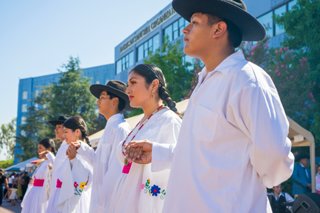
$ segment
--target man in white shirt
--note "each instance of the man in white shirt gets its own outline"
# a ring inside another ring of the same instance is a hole
[[[292,175],[294,157],[291,151],[291,141],[287,138],[289,124],[276,89],[271,79],[265,71],[253,63],[246,61],[242,52],[235,50],[242,41],[257,41],[265,38],[265,31],[262,25],[252,16],[247,12],[244,3],[240,0],[173,0],[172,4],[177,13],[190,22],[183,31],[185,44],[184,51],[188,55],[201,59],[205,66],[200,74],[198,83],[190,98],[188,107],[184,115],[177,146],[175,147],[158,144],[138,143],[127,147],[128,156],[138,163],[148,163],[152,152],[152,168],[157,169],[172,166],[164,208],[164,212],[272,212],[267,198],[266,187],[270,188],[288,179]]]
[[[97,84],[91,85],[90,90],[93,95],[98,98],[97,103],[99,109],[99,113],[105,117],[107,121],[106,127],[95,152],[86,146],[75,143],[68,148],[68,153],[73,152],[74,154],[78,154],[86,159],[93,167],[93,179],[90,208],[90,213],[103,213],[105,210],[114,188],[117,180],[122,175],[122,166],[116,154],[117,149],[119,145],[127,136],[130,130],[129,124],[124,119],[123,112],[129,105],[129,100],[127,95],[125,92],[126,86],[122,81],[111,80],[105,85]]]

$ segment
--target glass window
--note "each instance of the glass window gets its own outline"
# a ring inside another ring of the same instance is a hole
[[[26,118],[27,117],[23,116],[21,118],[21,124],[25,124],[26,122]]]
[[[291,10],[293,7],[294,6],[297,4],[297,0],[292,0],[294,1],[290,1],[288,4],[288,10]]]
[[[28,92],[27,91],[23,91],[22,95],[22,99],[25,100],[28,98]]]
[[[166,29],[165,27],[164,34],[165,39],[168,39],[169,43],[171,41],[173,41],[172,34],[172,25],[169,25]]]
[[[121,73],[122,69],[121,64],[121,59],[117,61],[116,66],[116,74],[117,74]]]
[[[129,53],[129,67],[133,66],[134,62],[135,62],[134,59],[134,55],[133,51]]]
[[[38,97],[40,93],[40,91],[39,90],[35,90],[35,97]]]
[[[96,84],[100,84],[100,81],[97,80],[95,83]]]
[[[21,111],[23,112],[27,112],[27,104],[22,104],[22,108]]]
[[[273,35],[273,21],[272,12],[270,12],[258,18],[258,21],[264,26],[266,30],[266,34],[268,37],[272,37]]]
[[[285,14],[286,10],[286,5],[284,5],[280,7],[276,9],[275,9],[274,13],[275,17],[283,16]],[[281,34],[285,32],[284,27],[285,26],[278,24],[275,20],[275,35],[277,35]]]
[[[139,46],[138,49],[138,55],[137,60],[139,61],[143,59],[144,58],[143,55],[143,44]]]
[[[173,23],[173,40],[177,39],[178,38],[180,33],[179,32],[178,21],[177,21]]]
[[[153,52],[155,52],[158,48],[159,50],[160,44],[159,38],[160,40],[159,34],[158,34],[154,36],[153,39]]]

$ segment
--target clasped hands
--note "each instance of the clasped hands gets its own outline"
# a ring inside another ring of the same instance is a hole
[[[132,141],[126,145],[123,146],[123,152],[125,156],[126,159],[130,162],[134,162],[140,164],[147,164],[151,163],[152,159],[152,144],[150,141],[146,140],[135,140],[137,141]]]

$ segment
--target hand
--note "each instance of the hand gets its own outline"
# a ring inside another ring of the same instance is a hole
[[[72,143],[71,143],[68,148],[66,152],[67,156],[68,156],[69,160],[71,160],[75,158],[77,154],[77,150],[76,146],[72,145]]]
[[[49,150],[44,150],[46,151],[43,151],[39,153],[38,154],[39,158],[42,159],[46,159],[46,154],[49,153]]]
[[[146,164],[151,163],[152,159],[152,144],[150,141],[144,140],[142,141],[132,141],[127,145],[125,147],[125,154],[129,161],[132,161],[136,163],[142,164]]]

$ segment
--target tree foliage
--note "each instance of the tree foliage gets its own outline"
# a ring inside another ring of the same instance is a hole
[[[35,155],[36,153],[36,146],[37,142],[46,137],[54,137],[53,127],[47,122],[56,118],[61,115],[71,116],[76,115],[81,115],[87,123],[89,131],[89,134],[93,133],[103,128],[106,122],[96,113],[96,105],[94,96],[89,92],[90,83],[89,79],[82,76],[82,71],[80,68],[80,62],[78,58],[70,57],[68,63],[63,65],[59,71],[61,73],[61,77],[58,82],[50,85],[43,88],[41,93],[35,100],[33,105],[28,109],[28,114],[25,123],[20,126],[21,132],[19,136],[19,143],[22,149],[21,159],[26,159]]]
[[[167,83],[167,87],[170,95],[174,101],[180,101],[186,97],[191,87],[191,83],[193,75],[193,71],[191,71],[191,63],[184,61],[184,54],[182,50],[180,42],[173,43],[169,43],[165,40],[161,48],[154,53],[149,56],[143,63],[153,64],[159,67],[163,72],[165,76]]]
[[[13,153],[15,144],[16,126],[15,119],[12,120],[12,121],[7,124],[2,124],[0,128],[0,149],[6,148],[6,153],[8,153],[8,156],[10,159],[13,158]]]
[[[287,114],[305,128],[313,132],[316,139],[320,138],[320,63],[319,59],[320,51],[320,31],[318,25],[320,22],[320,1],[306,0],[298,0],[296,5],[289,11],[281,17],[276,17],[276,21],[285,26],[286,34],[285,39],[279,48],[269,48],[267,40],[254,45],[250,48],[245,48],[246,55],[250,60],[263,67],[271,76],[277,88]],[[318,145],[320,140],[317,140]]]

